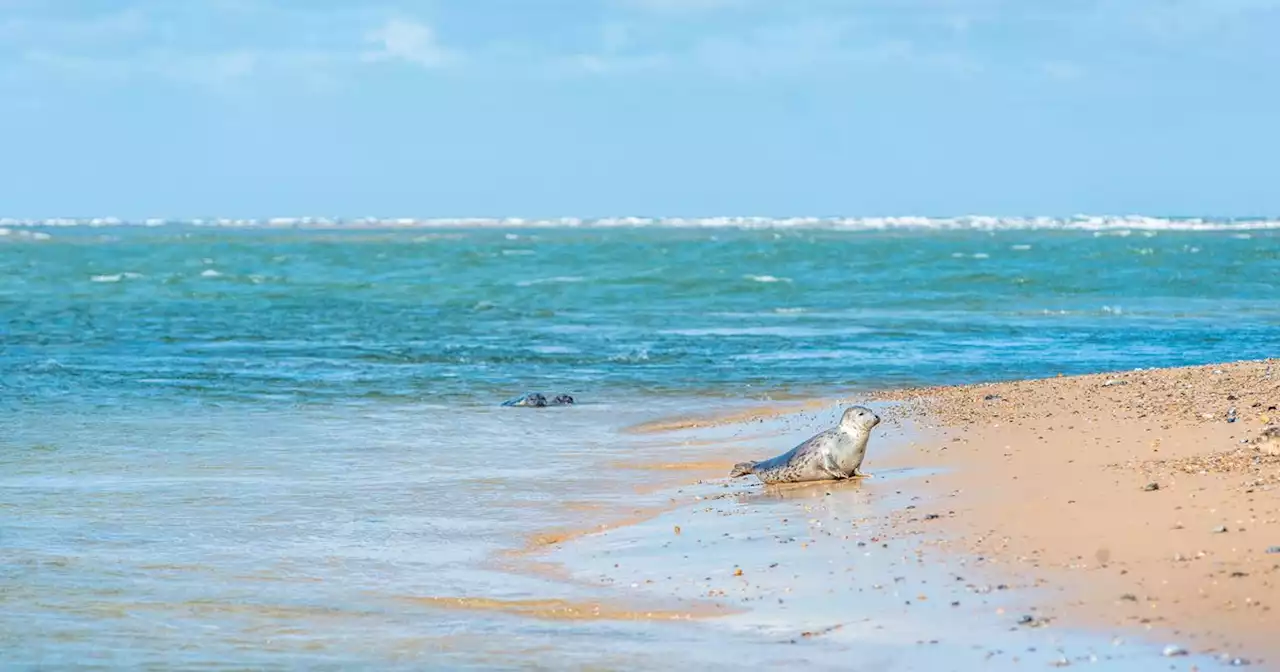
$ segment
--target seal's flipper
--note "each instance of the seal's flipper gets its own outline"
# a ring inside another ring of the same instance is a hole
[[[751,474],[752,474],[758,462],[742,462],[734,465],[730,474],[730,478],[735,478]]]

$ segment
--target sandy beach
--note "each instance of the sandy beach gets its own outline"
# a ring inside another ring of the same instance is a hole
[[[1267,439],[1280,422],[1280,361],[1270,360],[959,387],[903,390],[878,397],[902,402],[897,419],[924,424],[929,438],[896,456],[898,464],[939,466],[946,471],[930,484],[934,497],[945,497],[948,509],[937,522],[947,548],[1006,566],[1008,572],[1052,587],[1058,597],[1038,607],[1067,622],[1142,632],[1154,629],[1202,651],[1250,651],[1274,660],[1280,652],[1274,633],[1280,632],[1280,491],[1280,441]]]
[[[1141,669],[1161,658],[1178,670],[1213,664],[1261,664],[1280,655],[1274,639],[1280,616],[1272,607],[1280,593],[1280,507],[1274,495],[1280,479],[1280,445],[1264,438],[1277,423],[1280,383],[1271,360],[952,387],[907,389],[848,399],[810,400],[717,415],[671,418],[632,427],[630,431],[657,440],[666,450],[629,465],[659,478],[637,492],[636,509],[586,511],[592,522],[577,530],[538,531],[510,566],[602,588],[603,601],[581,604],[457,600],[448,607],[494,610],[543,618],[712,621],[766,641],[808,644],[798,656],[812,666],[834,665],[851,651],[899,669],[955,669],[1037,661],[1053,665],[1112,662],[1115,669]],[[865,481],[780,487],[724,478],[732,461],[779,453],[828,423],[847,403],[870,403],[885,419],[872,442]]]

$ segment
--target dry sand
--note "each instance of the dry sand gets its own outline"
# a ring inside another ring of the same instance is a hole
[[[944,538],[942,546],[1004,564],[1010,573],[1058,590],[1059,599],[1038,608],[1066,622],[1158,631],[1199,651],[1248,651],[1280,662],[1280,438],[1280,359],[1185,368],[1154,370],[969,386],[904,390],[878,395],[881,400],[902,402],[892,416],[925,427],[924,441],[890,459],[889,464],[943,467],[950,471],[931,479],[931,492],[948,497],[938,519],[902,522],[901,529],[931,527]]]

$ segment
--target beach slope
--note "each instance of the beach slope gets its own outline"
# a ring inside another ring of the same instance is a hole
[[[935,496],[946,497],[946,514],[928,523],[917,520],[904,526],[932,525],[944,547],[1005,566],[1006,572],[1057,593],[1058,599],[1036,605],[1040,612],[1066,622],[1140,632],[1157,632],[1199,651],[1250,651],[1276,660],[1280,653],[1280,501],[1280,360],[1259,361],[965,386],[900,390],[877,395],[880,400],[896,402],[893,421],[911,423],[922,430],[920,442],[889,457],[890,464],[944,469],[928,485]]]

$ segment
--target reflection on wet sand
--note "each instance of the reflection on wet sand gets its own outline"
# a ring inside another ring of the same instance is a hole
[[[723,461],[701,461],[646,463],[626,462],[615,462],[610,464],[610,468],[655,471],[697,471],[722,472],[727,474],[734,464],[732,461],[725,460]]]
[[[562,502],[560,509],[606,520],[591,526],[546,529],[529,534],[522,547],[501,552],[490,560],[492,565],[510,572],[598,589],[599,585],[576,578],[560,563],[534,560],[530,558],[586,536],[639,525],[678,508],[685,503],[664,495],[661,503],[641,508],[619,506],[606,502]],[[608,600],[572,601],[560,599],[501,600],[482,597],[430,597],[417,600],[445,608],[496,611],[529,617],[559,620],[665,620],[724,616],[734,612],[722,604],[706,603],[693,607],[682,604],[682,609],[646,609],[623,597]],[[735,462],[731,459],[708,459],[707,450],[700,450],[690,461],[654,460],[613,461],[607,468],[668,474],[652,482],[633,486],[638,496],[669,492],[672,487],[726,477]],[[786,406],[774,406],[695,419],[669,419],[640,424],[625,431],[636,433],[658,433],[734,424],[761,418],[775,418],[829,406],[831,401],[811,400]],[[727,483],[725,493],[711,498],[738,497],[744,502],[822,497],[837,490],[857,491],[855,481],[778,485],[748,492]],[[781,429],[769,432],[752,434],[750,438],[712,439],[691,438],[675,444],[681,446],[720,447],[726,452],[740,449],[746,442],[786,433]]]
[[[690,620],[723,616],[734,612],[720,605],[697,603],[681,610],[640,609],[620,607],[597,601],[574,601],[559,599],[506,600],[476,597],[421,597],[409,599],[414,602],[438,608],[466,610],[493,611],[551,620]]]
[[[645,509],[634,509],[626,514],[621,514],[611,521],[591,527],[551,529],[536,532],[527,537],[524,545],[519,548],[503,550],[490,559],[487,565],[510,573],[553,580],[560,583],[583,585],[598,589],[598,585],[585,582],[574,577],[561,563],[532,560],[530,556],[547,551],[568,542],[588,535],[633,525],[649,520],[673,509],[674,505]],[[592,502],[568,502],[561,505],[567,511],[601,513],[609,510],[608,505]]]
[[[524,547],[506,552],[509,555],[524,555],[541,551],[551,546],[557,546],[580,537],[632,525],[649,520],[667,511],[671,510],[672,506],[660,506],[643,509],[635,509],[621,517],[608,522],[598,524],[590,527],[546,530],[532,534],[526,540]]]
[[[853,498],[859,503],[869,503],[869,495],[861,486],[864,479],[855,479],[821,481],[802,483],[794,483],[774,484],[755,488],[739,493],[735,500],[742,504],[755,504],[771,501],[796,501],[810,499],[820,499],[836,496],[846,500]]]
[[[767,407],[758,407],[736,412],[660,419],[631,426],[622,431],[633,434],[646,434],[706,428],[772,419],[807,411],[822,409],[836,404],[839,400],[827,399],[814,399],[801,402]]]

